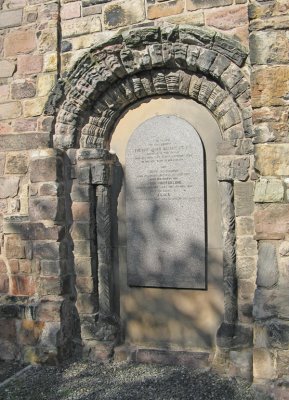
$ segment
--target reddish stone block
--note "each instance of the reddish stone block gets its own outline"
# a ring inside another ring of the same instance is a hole
[[[5,36],[4,43],[4,52],[6,57],[14,56],[20,53],[29,53],[36,49],[36,45],[35,30],[31,31],[27,30],[28,31],[17,30],[19,31],[10,32]]]
[[[9,291],[9,279],[7,275],[5,274],[0,274],[0,293],[3,294],[7,294]]]
[[[34,74],[38,73],[42,71],[43,61],[43,57],[39,55],[20,55],[19,57],[18,55],[17,66],[17,71],[19,75],[23,75]]]
[[[257,210],[254,215],[256,236],[255,236],[257,240],[268,239],[283,239],[289,231],[289,204],[270,204],[265,206],[259,206]]]
[[[80,16],[81,14],[81,5],[80,1],[75,2],[66,4],[63,5],[61,11],[61,19],[64,20],[81,17]]]
[[[219,29],[227,30],[235,28],[244,25],[248,24],[247,6],[236,6],[234,7],[227,7],[220,9],[208,10],[205,12],[206,18],[206,23],[208,26],[212,26]]]
[[[0,135],[6,134],[12,132],[11,122],[0,122]]]
[[[10,294],[13,295],[21,295],[30,296],[34,295],[36,291],[36,287],[34,277],[32,276],[22,275],[19,275],[15,276],[10,276]]]
[[[18,336],[17,334],[19,344],[24,345],[36,345],[38,342],[40,338],[44,328],[45,324],[44,322],[29,320],[22,320],[24,321],[20,321],[18,328]]]
[[[7,267],[3,259],[2,261],[0,258],[0,274],[5,274],[7,271]]]
[[[9,259],[9,265],[10,273],[13,274],[17,274],[19,271],[19,260],[15,259],[11,259],[10,261]]]
[[[90,221],[90,203],[86,202],[74,202],[72,205],[72,210],[73,220],[76,221]]]
[[[4,247],[5,254],[8,259],[18,259],[25,258],[25,243],[17,236],[10,236],[10,235],[6,238],[5,242]]]
[[[31,273],[32,261],[27,259],[22,259],[20,260],[19,261],[19,267],[20,273],[24,273],[28,274]]]
[[[21,119],[15,120],[14,125],[14,131],[17,132],[31,132],[36,131],[37,125],[37,120],[36,118],[31,119],[27,118],[28,119]]]

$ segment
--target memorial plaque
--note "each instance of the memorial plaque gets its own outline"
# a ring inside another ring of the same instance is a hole
[[[152,118],[146,121],[135,130],[129,140],[126,151],[126,166],[125,173],[126,195],[127,249],[128,284],[132,286],[187,288],[206,289],[206,250],[205,219],[204,164],[203,146],[199,136],[193,127],[186,120],[170,115],[165,115]]]

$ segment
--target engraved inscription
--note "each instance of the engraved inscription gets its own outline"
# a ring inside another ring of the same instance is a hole
[[[182,119],[172,116],[159,116],[148,120],[135,130],[129,141],[126,152],[126,167],[125,172],[126,194],[127,232],[127,249],[128,283],[135,286],[178,287],[183,288],[205,288],[205,263],[204,174],[203,147],[200,139],[197,133],[191,125]]]

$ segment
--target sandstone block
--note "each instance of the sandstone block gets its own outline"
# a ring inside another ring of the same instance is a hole
[[[236,247],[238,256],[253,256],[257,255],[257,242],[250,237],[245,236],[237,239],[237,242]]]
[[[279,144],[259,144],[255,146],[255,169],[257,169],[261,175],[268,176],[280,176],[289,174],[289,166],[288,162],[289,152],[289,144],[285,143],[283,144]]]
[[[72,210],[73,220],[76,221],[89,221],[90,219],[90,203],[86,202],[74,202],[72,205]]]
[[[266,203],[271,202],[273,203],[278,202],[282,202],[284,198],[284,187],[282,181],[277,179],[264,179],[262,178],[257,182],[256,183],[254,195],[254,201],[263,203],[268,202]]]
[[[40,158],[32,159],[30,165],[30,178],[31,182],[38,182],[57,181],[62,175],[62,160],[57,157],[48,157],[46,158]]]
[[[19,269],[20,273],[28,274],[32,272],[32,264],[31,260],[25,259],[20,259],[19,262]]]
[[[52,72],[57,71],[57,64],[58,60],[57,53],[55,52],[52,53],[44,54],[43,68],[43,72]]]
[[[254,187],[254,183],[252,182],[235,182],[234,187],[235,210],[235,215],[238,216],[247,216],[251,215],[254,210],[253,193]]]
[[[4,173],[5,162],[6,158],[5,153],[0,153],[0,175],[2,176]]]
[[[87,240],[91,239],[90,225],[85,222],[84,223],[80,222],[74,222],[72,226],[71,233],[71,237],[75,240]]]
[[[288,256],[289,254],[289,241],[285,241],[281,243],[279,249],[279,254],[284,257],[284,256]]]
[[[5,260],[0,259],[0,274],[6,274],[7,272],[7,267],[4,261]]]
[[[206,11],[205,15],[206,21],[206,25],[211,26],[218,29],[225,30],[229,30],[235,28],[239,26],[248,25],[247,6],[233,6],[231,7],[225,7],[218,10],[218,8],[211,10]]]
[[[282,378],[284,375],[287,376],[289,375],[289,350],[283,350],[277,352],[277,369],[276,367],[277,378]],[[283,393],[283,397],[282,395],[274,398],[281,398],[279,399],[286,398],[286,397],[288,393],[287,389],[285,389]]]
[[[92,276],[92,273],[93,259],[89,257],[75,257],[75,270],[77,275],[82,276]]]
[[[76,279],[76,287],[78,292],[83,293],[93,293],[95,289],[95,284],[96,284],[92,278],[90,277],[79,277],[79,275]]]
[[[121,0],[115,2],[112,4],[105,5],[103,10],[104,20],[104,25],[105,29],[111,29],[123,26],[134,24],[142,21],[145,19],[145,15],[144,4],[142,0]]]
[[[50,223],[45,224],[38,222],[33,223],[31,222],[18,222],[11,220],[13,221],[4,221],[3,227],[3,231],[7,234],[15,234],[20,235],[23,240],[58,240],[61,236],[61,227],[53,224],[54,223]]]
[[[218,330],[217,335],[217,345],[223,349],[240,349],[252,346],[253,335],[252,332],[252,328],[249,326],[240,324],[236,325],[223,322]]]
[[[289,67],[289,66],[268,66],[264,67],[260,67],[252,72],[251,80],[252,90],[252,103],[253,107],[272,106],[280,106],[289,104],[288,95]]]
[[[84,7],[82,13],[83,17],[90,15],[101,14],[102,12],[102,6],[97,4],[89,7]]]
[[[62,34],[63,38],[73,37],[92,33],[101,31],[101,23],[99,17],[95,16],[87,16],[89,17],[84,17],[80,19],[72,20],[67,20],[62,23]]]
[[[253,352],[253,372],[254,378],[256,382],[263,382],[268,380],[274,379],[275,375],[275,370],[274,366],[275,362],[275,358],[273,353],[266,349],[260,349],[262,348],[258,349],[254,349]]]
[[[229,373],[231,376],[238,377],[251,381],[252,379],[252,373],[253,357],[252,350],[243,350],[241,351],[230,351],[230,366]]]
[[[254,228],[254,219],[251,217],[246,217],[241,216],[243,217],[237,217],[236,220],[236,232],[237,236],[249,235],[253,235],[255,231]]]
[[[257,32],[253,32],[250,36],[250,59],[252,64],[271,64],[286,63],[288,59],[289,46],[288,33],[285,31],[277,31],[269,30],[271,31]]]
[[[256,237],[256,239],[283,239],[289,230],[289,204],[269,204],[265,206],[260,205],[257,209],[254,214]]]
[[[21,9],[16,9],[18,10],[0,11],[0,29],[4,29],[13,27],[20,26],[22,22],[22,18],[23,10]]]
[[[27,132],[32,132],[36,131],[37,125],[37,120],[33,118],[31,119],[26,118],[24,119],[19,119],[15,120],[14,124],[14,128],[15,132],[20,132],[18,133]]]
[[[276,249],[274,245],[270,243],[259,243],[258,253],[257,274],[257,278],[256,282],[258,286],[268,288],[273,287],[277,283],[279,274],[278,271],[278,265],[277,260]]]
[[[187,10],[191,11],[196,10],[202,8],[212,8],[216,7],[225,6],[233,4],[233,0],[188,0],[187,3]]]
[[[80,17],[81,13],[81,2],[79,1],[75,1],[75,2],[64,4],[63,5],[61,9],[61,18],[62,20],[66,20]]]
[[[7,60],[2,60],[4,61],[0,61],[0,78],[4,78],[11,77],[13,74],[15,70],[15,63]]]
[[[1,101],[7,101],[9,97],[10,91],[9,85],[3,84],[4,85],[0,85],[0,95]],[[1,68],[0,66],[0,70],[1,72]]]
[[[257,261],[256,257],[238,256],[237,259],[236,269],[237,277],[240,279],[248,279],[254,277],[256,273],[256,265]]]
[[[61,317],[60,311],[63,301],[61,297],[56,296],[50,300],[42,300],[38,306],[36,310],[36,319],[42,321],[60,321],[60,315]]]
[[[41,74],[38,76],[37,85],[37,90],[38,96],[47,96],[54,86],[56,82],[56,75],[54,74]]]
[[[43,277],[40,277],[39,285],[39,289],[42,295],[61,295],[62,293],[61,281],[59,277],[51,276],[47,276]]]
[[[182,0],[171,0],[169,1],[164,2],[166,3],[161,3],[152,5],[148,5],[147,14],[148,19],[155,19],[172,15],[174,15],[182,13],[184,9],[184,1]]]
[[[9,291],[9,279],[8,275],[4,274],[0,274],[0,294],[7,294]]]
[[[26,81],[28,80],[20,79],[22,80],[17,80],[12,83],[11,88],[11,97],[14,99],[20,99],[34,97],[36,93],[36,89],[35,85],[33,81]]]
[[[64,192],[64,190],[63,185],[56,182],[51,182],[47,183],[44,183],[39,186],[39,195],[42,196],[57,196],[55,195],[62,196]],[[58,176],[58,177],[61,176],[61,170]]]
[[[35,145],[42,147],[48,147],[50,144],[50,138],[48,133],[28,133],[19,135],[11,134],[1,135],[1,143],[3,147],[8,150],[22,150],[35,149]]]
[[[29,53],[36,49],[36,43],[35,32],[32,30],[28,30],[26,31],[13,31],[9,32],[5,37],[4,42],[4,52],[5,56],[9,57],[11,56],[15,56],[20,53]]]
[[[11,197],[13,197],[17,195],[19,187],[19,181],[20,181],[18,177],[7,177],[5,178],[0,178],[0,197],[1,199]]]
[[[12,236],[10,235],[6,238],[4,246],[5,254],[8,259],[18,259],[25,258],[25,242],[22,241],[19,236]]]
[[[51,51],[56,51],[57,49],[57,40],[58,40],[56,27],[53,29],[48,29],[42,30],[39,37],[38,38],[38,49],[40,53],[45,53]]]
[[[59,260],[41,260],[41,275],[44,276],[59,276],[65,272],[63,266],[63,262],[62,262]]]
[[[28,168],[28,164],[29,160],[27,155],[28,154],[16,152],[18,153],[8,153],[6,157],[5,173],[8,174],[24,174],[27,172]]]
[[[64,218],[63,212],[59,213],[59,203],[58,199],[51,197],[43,197],[39,198],[31,198],[29,204],[29,213],[31,220],[35,221],[40,220],[56,220]]]
[[[22,295],[31,296],[35,294],[36,288],[35,282],[33,276],[23,275],[15,275],[10,277],[10,291],[11,295],[15,295],[17,296]]]
[[[45,324],[44,322],[29,320],[18,321],[18,340],[21,345],[35,345],[38,343],[42,333]]]
[[[49,260],[55,260],[59,259],[63,254],[64,256],[65,250],[62,244],[58,242],[53,241],[49,242],[43,241],[35,241],[33,245],[34,253],[35,257],[38,257],[42,259]]]
[[[92,248],[91,250],[92,245],[90,240],[74,240],[74,255],[77,257],[89,257],[91,256]]]
[[[253,314],[256,320],[265,320],[265,319],[277,317],[278,313],[277,306],[276,304],[277,302],[276,300],[279,294],[278,291],[273,289],[257,288],[255,292],[253,308]]]
[[[97,312],[97,300],[95,294],[85,293],[79,293],[77,297],[77,301],[76,304],[77,309],[80,314],[85,313],[83,314],[88,314]]]
[[[36,55],[20,55],[18,56],[17,65],[17,73],[20,75],[24,75],[35,74],[41,72],[43,64],[43,60],[42,56]]]
[[[217,159],[217,170],[219,180],[239,180],[243,181],[247,179],[249,175],[250,157],[240,157],[242,156],[235,157],[231,157],[219,156]]]
[[[45,104],[47,100],[47,98],[45,97],[39,97],[32,99],[23,101],[23,113],[24,117],[32,117],[41,115],[43,112]]]
[[[90,198],[90,187],[87,185],[76,185],[74,184],[72,188],[71,196],[71,200],[75,202],[88,202]]]
[[[1,103],[0,106],[0,120],[13,119],[18,117],[21,116],[22,111],[21,104],[19,101],[13,101],[15,102]]]

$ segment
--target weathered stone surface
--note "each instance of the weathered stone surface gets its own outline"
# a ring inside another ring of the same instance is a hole
[[[25,258],[25,244],[20,238],[18,235],[16,236],[9,235],[5,241],[4,248],[6,257],[9,259],[16,259]]]
[[[17,80],[12,83],[11,88],[11,97],[14,99],[20,99],[34,97],[36,93],[36,89],[35,85],[33,81],[29,81],[22,79],[24,80]]]
[[[15,70],[15,63],[7,60],[3,60],[1,61],[0,62],[0,78],[4,78],[11,77],[13,74]]]
[[[278,265],[277,260],[276,249],[274,245],[270,243],[259,243],[258,253],[257,274],[257,279],[256,284],[261,287],[270,288],[277,284],[279,274],[278,271]]]
[[[288,61],[289,43],[289,37],[287,31],[275,31],[271,30],[269,31],[253,32],[250,36],[250,59],[252,64],[270,64],[274,63],[276,64],[285,63]]]
[[[253,194],[254,187],[254,183],[252,182],[235,182],[234,187],[235,212],[236,217],[237,216],[247,216],[251,215],[254,209]]]
[[[17,119],[14,123],[14,127],[15,131],[20,133],[25,132],[32,132],[36,131],[37,126],[37,122],[34,118],[32,119],[26,118],[24,119]]]
[[[81,3],[80,1],[76,1],[71,3],[65,4],[63,4],[61,10],[61,19],[64,20],[81,17],[80,16],[81,14]]]
[[[289,254],[289,241],[285,241],[281,243],[279,249],[279,254],[284,257],[284,256],[288,256]]]
[[[252,103],[253,107],[272,106],[280,106],[289,104],[288,93],[289,70],[289,66],[271,66],[261,67],[253,70],[251,79],[252,91]]]
[[[102,6],[97,4],[89,7],[84,7],[82,11],[82,14],[84,17],[90,15],[101,14],[102,12]]]
[[[52,72],[57,71],[57,63],[58,57],[56,52],[52,53],[44,54],[43,59],[44,57],[43,64],[43,72]]]
[[[89,17],[84,17],[81,19],[71,20],[67,20],[62,23],[62,37],[65,38],[78,36],[95,32],[99,32],[101,29],[101,24],[100,20],[98,16],[87,16]]]
[[[217,163],[218,179],[227,181],[236,180],[244,181],[249,177],[250,157],[242,157],[240,156],[236,157],[228,156],[229,157],[221,156],[217,157]]]
[[[289,340],[289,326],[288,322],[276,319],[269,321],[266,325],[266,331],[267,341],[268,347],[282,349],[287,348],[288,350]]]
[[[46,276],[44,277],[40,277],[39,282],[39,292],[43,295],[59,295],[63,293],[62,288],[61,281],[59,277],[51,276]]]
[[[17,61],[17,70],[18,74],[23,75],[35,74],[41,72],[43,64],[43,57],[38,55],[19,55]]]
[[[117,1],[112,4],[105,5],[103,10],[104,22],[104,27],[107,29],[111,29],[126,25],[129,25],[143,21],[145,19],[145,15],[144,4],[142,0],[120,0],[122,1]]]
[[[237,238],[236,247],[238,256],[253,256],[257,255],[257,242],[254,240],[249,236],[242,236],[244,237]]]
[[[12,102],[4,103],[0,104],[0,120],[13,119],[18,117],[21,115],[22,111],[21,103],[17,101]]]
[[[89,221],[90,219],[90,203],[88,202],[74,202],[72,205],[72,211],[73,219],[76,221]]]
[[[265,206],[259,206],[255,212],[254,217],[255,222],[256,238],[259,239],[283,239],[289,228],[289,204],[269,204]]]
[[[26,150],[35,148],[35,142],[40,147],[49,147],[50,143],[50,139],[49,134],[45,133],[33,133],[29,134],[16,135],[15,134],[7,135],[1,135],[1,142],[4,148],[8,150]]]
[[[27,240],[58,240],[61,235],[61,227],[50,224],[44,224],[39,222],[33,223],[29,222],[23,222],[5,221],[3,227],[4,232],[7,234],[15,234],[20,235],[22,239]]]
[[[23,116],[26,117],[32,117],[41,115],[43,112],[46,101],[47,100],[46,97],[40,97],[32,99],[23,101]]]
[[[268,176],[289,175],[289,166],[288,162],[289,154],[289,144],[285,143],[283,144],[279,144],[259,144],[255,146],[255,169],[257,169],[261,175]]]
[[[23,31],[17,30],[19,31],[12,31],[8,33],[5,37],[4,44],[4,52],[6,57],[14,56],[20,53],[29,53],[36,48],[36,43],[35,32],[32,30]]]
[[[284,198],[284,188],[283,183],[281,180],[270,178],[272,179],[265,179],[261,178],[260,180],[256,182],[255,190],[254,195],[254,201],[263,203],[266,202],[282,202]]]
[[[234,351],[230,351],[230,364],[229,375],[236,377],[239,377],[246,380],[251,381],[253,376],[252,370],[253,356],[252,350],[250,349],[251,350]]]
[[[32,159],[30,165],[30,178],[31,182],[40,182],[55,181],[61,177],[61,173],[62,163],[61,159],[54,157],[47,157],[49,158],[44,158]]]
[[[6,157],[5,173],[8,174],[24,174],[27,172],[28,168],[28,164],[29,160],[27,154],[19,153],[8,153]]]
[[[171,1],[167,1],[164,3],[157,3],[152,5],[148,5],[147,14],[148,19],[155,19],[168,16],[182,13],[184,9],[184,1],[182,0],[169,0]]]
[[[277,352],[277,364],[276,368],[277,378],[281,378],[289,375],[289,351],[287,350],[282,350]],[[277,392],[275,398],[280,398],[278,399],[286,398],[288,391],[285,385],[285,388],[281,388],[281,389],[278,394]]]
[[[55,84],[56,82],[56,75],[54,74],[41,74],[38,76],[37,85],[37,90],[38,96],[46,96],[48,95]]]
[[[231,7],[226,7],[221,9],[217,9],[206,11],[205,18],[206,16],[206,24],[213,27],[218,29],[227,30],[235,28],[239,26],[248,24],[247,6],[233,6]]]
[[[31,198],[29,204],[29,213],[31,220],[35,221],[40,220],[56,220],[64,218],[63,207],[63,201],[59,201],[53,197],[42,197],[40,198]]]
[[[256,257],[252,257],[242,256],[241,257],[237,256],[236,271],[237,277],[240,279],[248,279],[254,277],[256,274],[256,269],[257,259]]]
[[[219,347],[226,349],[240,349],[248,347],[252,344],[253,336],[252,328],[249,326],[238,324],[230,324],[223,322],[218,330],[217,335],[217,343]]]
[[[19,188],[19,183],[20,179],[17,177],[6,177],[4,178],[0,178],[0,197],[1,199],[11,197],[13,197],[17,195]]]
[[[249,235],[253,235],[255,231],[254,230],[254,221],[253,217],[245,217],[241,216],[243,217],[237,217],[236,220],[236,232],[237,236]]]
[[[19,10],[0,11],[0,29],[3,29],[13,27],[20,26],[22,22],[22,18],[23,10],[21,9],[17,9]]]
[[[210,8],[222,6],[225,6],[233,4],[233,0],[188,0],[187,5],[187,9],[190,11],[202,8]]]
[[[270,318],[277,317],[276,297],[277,298],[278,297],[278,293],[275,289],[271,289],[257,288],[255,292],[254,302],[253,307],[253,314],[256,319],[265,319]]]
[[[89,257],[75,257],[75,270],[78,275],[85,276],[91,276],[93,275],[92,271],[93,265],[93,259]]]
[[[77,297],[77,300],[76,305],[79,313],[82,313],[89,314],[97,312],[97,300],[95,294],[85,293],[79,293]]]
[[[258,349],[254,349],[253,352],[253,372],[255,381],[264,383],[264,381],[268,381],[275,378],[275,366],[274,368],[275,360],[274,353],[266,349],[262,349],[260,348]]]
[[[19,321],[18,328],[19,332],[18,337],[19,343],[22,345],[36,345],[38,342],[42,333],[44,326],[44,322],[28,320],[22,320],[24,321]]]

